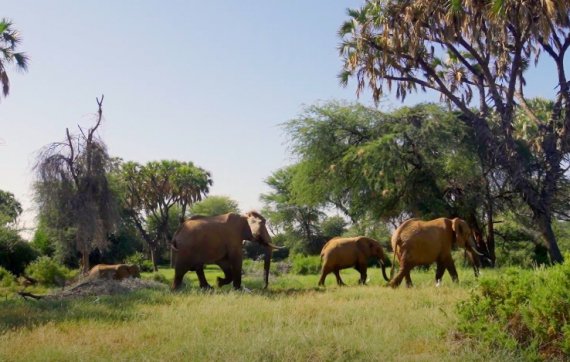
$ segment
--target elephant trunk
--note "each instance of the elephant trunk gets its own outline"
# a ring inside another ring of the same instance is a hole
[[[269,246],[268,246],[265,253],[264,260],[264,287],[262,288],[266,289],[268,288],[268,284],[270,268],[270,264],[272,255],[272,251],[273,249]]]
[[[387,275],[386,272],[386,261],[381,259],[380,258],[380,262],[382,271],[383,279],[384,277],[385,281],[389,282],[390,280]]]

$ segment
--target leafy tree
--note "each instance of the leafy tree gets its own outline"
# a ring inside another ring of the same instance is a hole
[[[81,134],[72,134],[66,128],[66,141],[49,144],[40,152],[35,168],[38,179],[35,185],[36,199],[39,205],[40,216],[47,226],[61,234],[74,234],[74,239],[58,238],[62,242],[67,242],[63,249],[78,250],[81,255],[81,265],[84,273],[89,271],[89,255],[93,249],[105,249],[108,244],[108,233],[113,230],[118,216],[114,197],[108,183],[107,173],[110,165],[105,145],[97,136],[96,132],[102,121],[102,99],[97,99],[98,111],[95,126],[86,130],[79,127]]]
[[[240,213],[238,203],[227,196],[208,196],[203,200],[195,203],[191,208],[190,213],[194,215],[201,215],[212,216],[219,215],[232,212],[235,213]]]
[[[565,58],[570,42],[570,3],[563,1],[485,0],[479,1],[418,0],[411,1],[384,0],[370,0],[359,9],[348,11],[350,19],[343,24],[339,32],[342,42],[340,50],[344,60],[344,69],[340,76],[341,82],[346,84],[352,76],[356,78],[359,93],[366,88],[371,89],[374,98],[377,102],[384,92],[395,88],[397,97],[404,99],[408,93],[428,89],[436,92],[461,114],[461,120],[474,130],[479,153],[487,166],[496,166],[504,172],[512,186],[532,211],[533,221],[547,242],[551,260],[558,263],[563,260],[552,228],[553,208],[559,184],[564,174],[562,166],[570,151],[570,88],[565,69]],[[560,90],[546,119],[539,118],[528,105],[525,95],[526,83],[525,74],[533,60],[537,62],[541,55],[548,57],[556,69],[552,85]],[[517,103],[525,110],[537,129],[537,137],[530,143],[515,132]],[[528,154],[539,163],[529,162]]]
[[[22,52],[17,52],[16,49],[20,44],[21,40],[19,32],[13,28],[13,24],[9,19],[3,18],[0,21],[0,83],[2,86],[2,93],[5,98],[8,95],[10,90],[10,83],[7,71],[7,64],[15,64],[17,68],[23,71],[27,70],[29,60],[26,54]]]
[[[186,214],[187,207],[191,206],[209,192],[212,181],[209,173],[190,162],[170,161],[164,160],[149,162],[144,165],[133,162],[127,162],[121,165],[119,173],[119,182],[124,191],[123,207],[142,237],[149,246],[155,271],[157,270],[157,260],[160,247],[172,238],[170,225],[173,221],[171,216],[173,211],[178,207],[178,220],[182,220]]]
[[[10,223],[15,222],[18,216],[22,213],[22,209],[21,204],[17,201],[12,193],[0,190],[0,225],[4,225]]]
[[[309,107],[303,115],[287,123],[286,127],[294,154],[301,159],[291,182],[297,199],[308,203],[328,203],[340,209],[356,223],[363,218],[397,219],[403,214],[407,216],[430,217],[445,215],[462,215],[475,212],[479,201],[481,172],[476,153],[468,138],[469,130],[457,123],[453,115],[436,105],[421,105],[411,108],[404,108],[391,113],[385,113],[359,105],[347,105],[334,102],[323,105]]]
[[[329,240],[335,237],[342,236],[346,231],[347,222],[343,217],[339,216],[329,216],[322,221],[320,225],[321,232],[325,240]]]
[[[38,257],[38,252],[18,234],[17,230],[5,227],[0,227],[0,265],[15,275],[20,275],[25,269],[27,265]]]
[[[265,204],[264,213],[274,227],[283,232],[297,239],[302,241],[301,251],[312,254],[320,252],[322,246],[325,242],[320,234],[319,224],[324,215],[319,206],[312,206],[308,204],[300,202],[296,199],[292,185],[292,181],[298,166],[291,166],[280,169],[272,174],[265,182],[273,190],[269,193],[261,195],[261,200]]]

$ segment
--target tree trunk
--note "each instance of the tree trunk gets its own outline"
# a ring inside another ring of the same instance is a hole
[[[490,202],[487,208],[487,238],[486,243],[489,255],[489,259],[491,260],[492,267],[494,267],[496,262],[495,245],[494,228],[493,209],[492,202]]]
[[[158,255],[157,256],[158,251],[156,246],[152,245],[150,247],[151,258],[153,265],[153,271],[156,272],[158,271],[157,261]]]
[[[88,274],[89,270],[90,270],[89,259],[89,253],[86,247],[84,245],[81,252],[82,254],[81,256],[82,272],[84,275]]]
[[[550,216],[545,214],[540,214],[537,216],[535,216],[536,222],[538,223],[542,235],[546,241],[549,253],[550,259],[552,263],[563,263],[564,259],[558,246],[556,240],[552,227],[552,221]]]

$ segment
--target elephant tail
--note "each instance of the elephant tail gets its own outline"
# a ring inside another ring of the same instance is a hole
[[[390,272],[390,276],[389,280],[391,280],[393,278],[395,269],[395,261],[398,248],[398,244],[396,242],[396,245],[393,251],[393,258]]]

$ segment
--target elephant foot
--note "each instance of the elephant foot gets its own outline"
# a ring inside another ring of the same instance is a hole
[[[213,290],[213,288],[208,284],[200,286],[201,289],[205,291]]]
[[[217,277],[217,286],[220,287],[221,287],[229,283],[230,281],[227,280],[223,278],[219,277]]]

